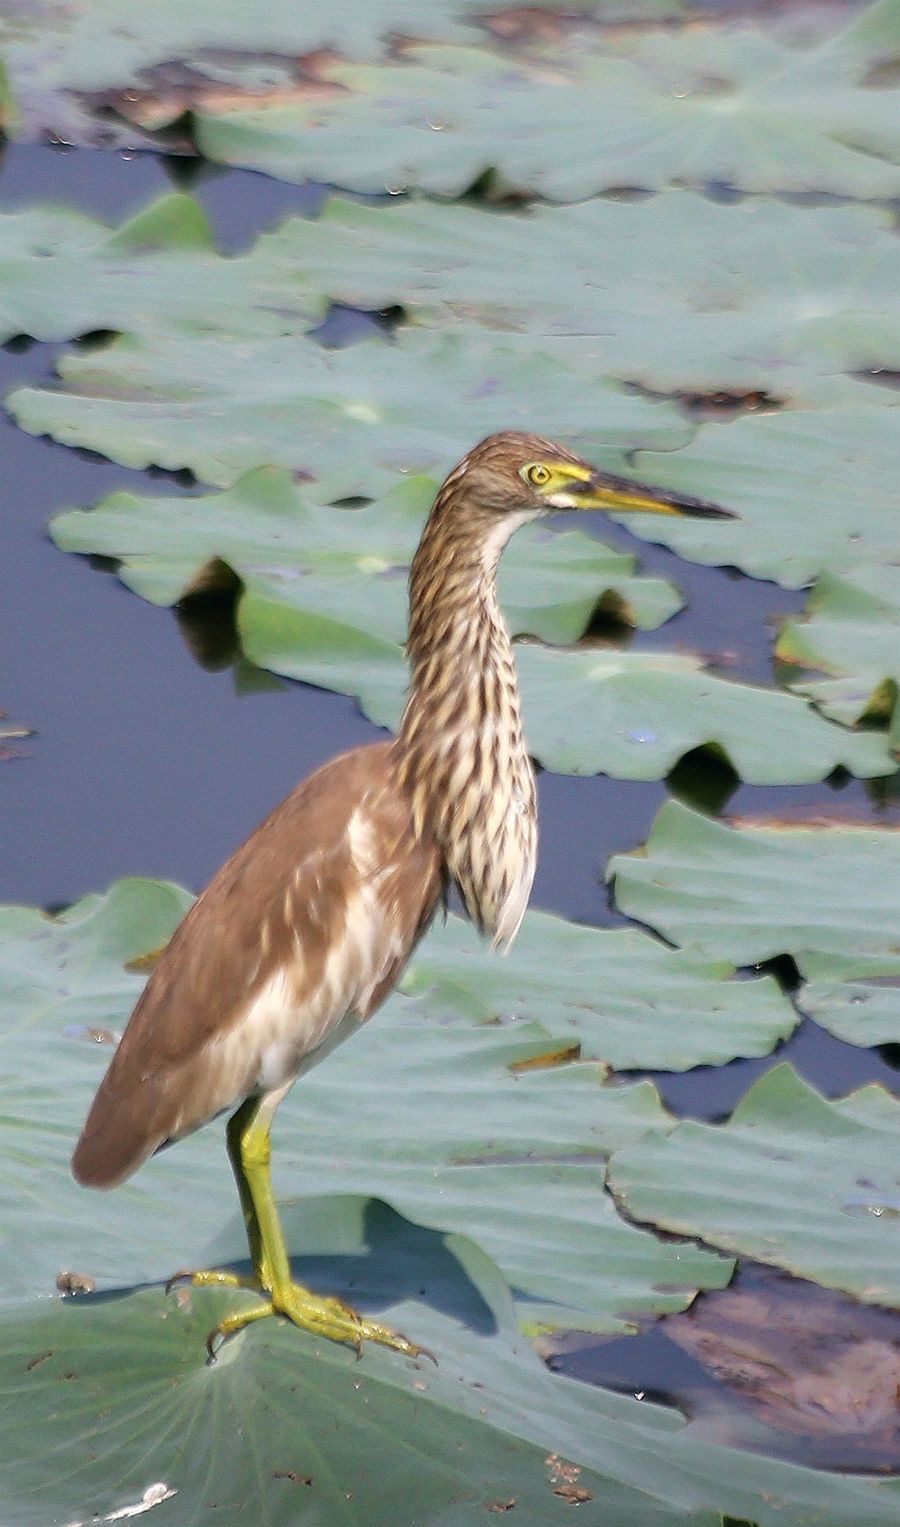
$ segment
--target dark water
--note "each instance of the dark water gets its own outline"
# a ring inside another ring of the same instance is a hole
[[[55,550],[43,531],[49,516],[67,507],[92,504],[114,488],[189,493],[192,488],[163,473],[138,473],[24,434],[0,414],[0,458],[6,487],[0,564],[3,667],[0,702],[10,721],[34,727],[34,738],[13,742],[0,762],[3,834],[0,867],[1,900],[59,906],[126,874],[159,875],[199,889],[232,849],[301,777],[334,753],[379,735],[347,699],[290,682],[237,696],[231,666],[213,672],[198,665],[172,611],[155,609],[124,590],[113,574]],[[542,846],[533,904],[588,923],[608,925],[623,921],[608,903],[602,872],[609,855],[641,843],[669,790],[705,810],[823,813],[839,801],[858,818],[897,822],[897,805],[887,788],[842,778],[814,786],[765,790],[741,785],[728,772],[687,760],[666,785],[544,775],[539,779]],[[221,248],[236,251],[291,213],[315,213],[325,193],[320,187],[292,187],[260,176],[159,158],[34,147],[9,147],[0,161],[0,208],[57,200],[117,223],[165,189],[187,181],[211,218]],[[670,577],[686,594],[689,605],[660,636],[636,636],[634,646],[666,644],[726,656],[729,674],[769,683],[772,621],[803,606],[803,596],[727,571],[694,566],[604,520],[603,539],[637,553],[644,570]],[[824,1093],[836,1096],[869,1079],[893,1085],[897,1074],[877,1052],[844,1045],[806,1021],[775,1057],[654,1078],[670,1108],[702,1119],[726,1115],[756,1076],[783,1055]],[[616,1348],[608,1368],[596,1344],[587,1356],[561,1356],[557,1364],[595,1381],[616,1383],[622,1348],[630,1364],[625,1387],[684,1398],[684,1363],[662,1332]],[[0,351],[0,389],[51,379],[58,347],[15,342]],[[350,343],[370,321],[341,312],[329,321],[323,337],[331,343]],[[825,1461],[818,1443],[809,1461]]]

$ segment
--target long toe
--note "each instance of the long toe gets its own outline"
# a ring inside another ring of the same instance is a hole
[[[286,1288],[272,1292],[272,1301],[275,1311],[284,1315],[296,1325],[313,1333],[352,1346],[359,1354],[365,1341],[371,1341],[383,1345],[411,1357],[426,1356],[433,1359],[433,1354],[389,1327],[363,1317],[337,1298],[319,1295],[299,1284],[293,1283]]]
[[[218,1286],[244,1288],[259,1291],[260,1285],[255,1279],[241,1276],[231,1272],[217,1269],[191,1270],[187,1269],[174,1273],[167,1281],[165,1288],[166,1295],[180,1282],[185,1282],[197,1287]]]

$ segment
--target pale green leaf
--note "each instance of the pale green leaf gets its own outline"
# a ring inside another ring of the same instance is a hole
[[[405,638],[407,611],[406,573],[438,486],[431,478],[405,481],[376,503],[360,509],[326,508],[308,498],[284,471],[263,468],[245,475],[228,491],[203,497],[141,497],[125,493],[114,494],[90,511],[74,511],[55,517],[50,534],[62,549],[117,558],[124,583],[156,604],[173,604],[202,584],[209,562],[225,563],[241,580],[248,599],[238,616],[247,641],[258,650],[253,610],[283,605],[286,619],[313,617],[399,645]],[[659,625],[679,608],[680,597],[666,580],[635,578],[635,560],[627,554],[615,552],[577,530],[555,531],[532,525],[519,533],[504,556],[500,574],[501,598],[512,629],[561,643],[580,637],[598,606],[605,603],[643,629]]]
[[[307,1077],[278,1115],[274,1155],[276,1188],[331,1203],[348,1193],[379,1196],[418,1224],[480,1240],[514,1286],[520,1317],[527,1325],[575,1325],[598,1330],[626,1330],[640,1315],[685,1307],[700,1286],[721,1286],[731,1274],[727,1261],[692,1246],[670,1246],[621,1220],[603,1189],[605,1159],[612,1147],[672,1124],[651,1085],[605,1086],[602,1065],[516,1068],[559,1047],[546,1028],[529,1020],[514,1028],[443,1022],[426,1000],[399,996],[375,1020]],[[74,1185],[67,1161],[90,1097],[110,1056],[107,1040],[124,1024],[141,982],[122,970],[122,960],[159,941],[162,923],[172,928],[185,901],[183,892],[136,880],[78,904],[57,920],[16,908],[3,913],[4,969],[12,973],[0,1003],[5,1054],[0,1110],[11,1123],[1,1199],[3,1294],[50,1288],[60,1267],[74,1268],[104,1284],[163,1280],[177,1267],[244,1258],[248,1254],[219,1126],[214,1125],[150,1162],[118,1193],[93,1197]]]
[[[20,388],[6,400],[16,422],[28,431],[97,450],[123,465],[190,469],[204,482],[226,487],[246,471],[263,464],[286,467],[309,477],[316,497],[376,496],[395,484],[399,475],[424,472],[441,476],[478,440],[495,429],[530,429],[566,440],[593,455],[643,444],[670,449],[685,443],[691,430],[672,405],[653,404],[543,354],[540,345],[503,344],[488,336],[456,336],[402,331],[391,345],[376,339],[331,353],[303,336],[235,341],[224,337],[158,335],[123,338],[102,351],[64,357],[59,366],[63,389]]]
[[[864,1302],[900,1307],[900,1184],[894,1164],[900,1131],[900,1103],[873,1108],[873,1124],[864,1122],[869,1103],[858,1095],[851,1111],[827,1102],[784,1063],[753,1084],[724,1128],[684,1120],[667,1136],[653,1137],[616,1153],[610,1165],[610,1182],[616,1196],[637,1219],[711,1243],[849,1293]]]
[[[820,670],[830,677],[796,680],[790,687],[810,697],[824,714],[850,724],[865,716],[889,719],[891,745],[900,752],[900,718],[897,713],[897,697],[900,686],[900,569],[896,564],[860,565],[844,575],[824,573],[811,593],[804,616],[783,626],[776,645],[776,656],[801,668]]]
[[[658,814],[646,845],[639,853],[613,856],[607,871],[615,881],[616,902],[623,911],[660,931],[670,941],[743,966],[788,953],[801,962],[812,953],[869,957],[896,953],[900,895],[900,831],[834,823],[751,822],[730,826],[669,800]]]

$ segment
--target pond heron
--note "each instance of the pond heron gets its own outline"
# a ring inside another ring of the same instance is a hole
[[[408,649],[412,680],[397,738],[360,747],[330,761],[301,783],[232,856],[193,905],[157,962],[93,1102],[72,1160],[77,1182],[100,1189],[121,1183],[150,1155],[227,1111],[227,1142],[249,1240],[253,1278],[217,1270],[175,1274],[196,1284],[253,1287],[261,1301],[224,1318],[207,1339],[211,1356],[219,1341],[260,1317],[279,1313],[308,1331],[357,1347],[369,1340],[414,1356],[424,1350],[404,1336],[294,1281],[270,1181],[270,1132],[275,1110],[300,1074],[369,1018],[393,987],[451,883],[457,886],[470,918],[494,946],[509,947],[522,921],[534,876],[537,838],[534,778],[523,732],[512,645],[498,606],[495,579],[500,553],[517,528],[548,511],[584,509],[731,518],[716,506],[595,470],[565,447],[534,435],[506,431],[482,440],[450,473],[437,494],[411,567]]]

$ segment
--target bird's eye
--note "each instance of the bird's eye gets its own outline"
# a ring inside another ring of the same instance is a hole
[[[526,470],[526,477],[528,482],[536,486],[543,486],[549,481],[551,474],[547,467],[539,463],[536,463],[529,466]]]

